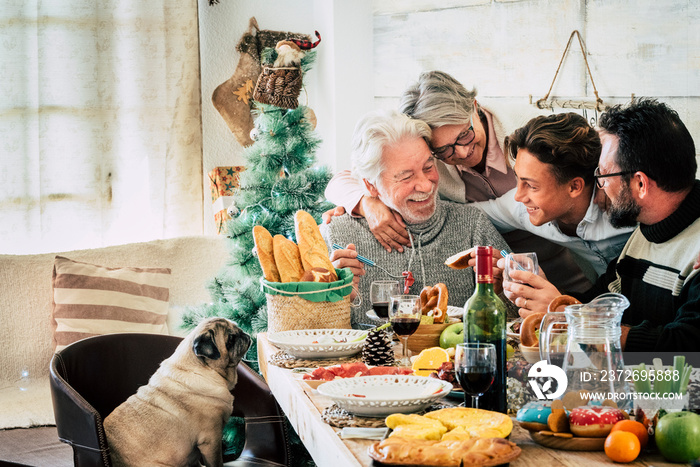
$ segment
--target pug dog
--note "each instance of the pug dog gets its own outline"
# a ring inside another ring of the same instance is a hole
[[[159,368],[149,381],[104,419],[104,426],[113,466],[200,466],[222,466],[222,431],[233,410],[233,397],[231,392],[237,381],[237,366],[251,345],[251,338],[228,319],[220,318],[210,318],[200,323],[178,346],[172,356],[163,361]]]

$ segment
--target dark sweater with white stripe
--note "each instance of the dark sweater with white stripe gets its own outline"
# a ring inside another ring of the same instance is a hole
[[[626,342],[625,351],[667,351],[672,352],[700,350],[700,270],[694,270],[693,265],[700,251],[700,180],[696,180],[692,190],[676,211],[664,220],[652,225],[641,225],[635,230],[623,249],[617,261],[611,262],[606,273],[600,277],[596,285],[580,298],[585,303],[601,293],[610,292],[621,293],[629,299],[631,305],[623,314],[622,323],[631,327]]]

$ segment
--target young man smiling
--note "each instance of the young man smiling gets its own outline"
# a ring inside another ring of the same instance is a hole
[[[496,199],[473,204],[485,212],[501,234],[516,229],[525,230],[551,241],[567,247],[581,259],[580,264],[593,280],[607,269],[608,264],[617,257],[632,231],[631,227],[619,229],[613,227],[607,214],[601,210],[594,201],[594,171],[600,156],[601,142],[596,130],[589,125],[585,118],[575,113],[565,113],[534,118],[507,138],[506,146],[509,156],[515,160],[514,170],[518,178],[516,188]],[[520,314],[525,316],[533,311],[524,298],[515,303],[521,307]]]
[[[694,143],[690,134],[676,112],[666,105],[652,99],[640,99],[627,106],[615,106],[602,115],[600,122],[602,145],[600,161],[595,176],[599,187],[603,188],[611,201],[609,212],[612,224],[619,227],[638,225],[617,260],[613,262],[591,290],[579,296],[584,303],[605,292],[621,293],[629,299],[630,307],[623,313],[621,343],[625,351],[700,351],[700,271],[694,268],[697,253],[700,249],[700,181],[695,179],[697,168]],[[517,271],[514,277],[529,284],[503,283],[508,297],[519,302],[526,300],[536,311],[546,311],[546,305],[560,292],[543,278]]]

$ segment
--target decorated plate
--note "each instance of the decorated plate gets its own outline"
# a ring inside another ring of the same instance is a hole
[[[291,355],[298,358],[337,358],[355,355],[362,349],[367,332],[362,330],[342,329],[313,329],[308,330],[284,331],[270,334],[267,339],[277,347]]]
[[[434,378],[406,375],[382,375],[380,376],[362,376],[353,378],[339,379],[322,384],[317,389],[319,393],[332,399],[339,406],[349,412],[360,416],[377,417],[383,417],[395,413],[406,413],[417,412],[426,408],[435,401],[448,395],[452,390],[451,383]]]

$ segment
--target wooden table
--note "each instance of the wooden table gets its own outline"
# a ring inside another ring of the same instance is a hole
[[[301,374],[268,363],[269,357],[280,351],[270,343],[265,332],[257,335],[258,343],[258,354],[260,370],[288,418],[317,465],[321,467],[372,466],[372,460],[367,453],[368,447],[376,441],[371,440],[357,439],[344,440],[340,438],[340,429],[332,427],[321,420],[321,414],[326,407],[332,404],[332,400],[321,395],[303,382]],[[539,445],[532,441],[528,433],[515,423],[510,439],[522,449],[522,453],[511,465],[515,467],[544,466],[590,467],[614,465],[602,451],[589,452],[554,450]],[[625,465],[636,466],[676,466],[680,465],[665,462],[659,454],[643,454],[637,461]]]

